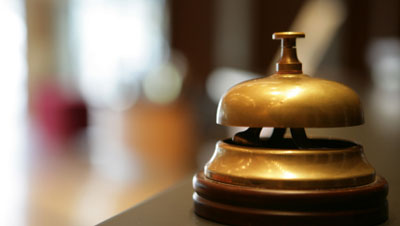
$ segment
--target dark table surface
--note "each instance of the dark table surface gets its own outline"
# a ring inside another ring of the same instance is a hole
[[[183,182],[156,196],[113,217],[99,224],[103,226],[140,225],[147,225],[151,226],[158,225],[183,225],[187,226],[194,225],[221,225],[196,216],[193,210],[192,194],[193,194],[192,184],[191,178],[187,178]]]
[[[150,199],[127,210],[99,224],[103,226],[141,225],[145,226],[164,225],[171,225],[175,226],[179,225],[192,226],[207,226],[222,225],[217,223],[209,221],[196,215],[193,211],[193,205],[192,196],[193,192],[191,178],[188,178],[179,184],[157,195]],[[390,203],[389,206],[389,220],[381,226],[394,226],[400,224],[399,218],[400,216],[400,212],[398,208],[391,208]],[[398,197],[397,193],[395,196],[391,194],[390,198]]]

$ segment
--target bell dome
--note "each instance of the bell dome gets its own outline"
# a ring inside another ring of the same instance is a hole
[[[300,37],[304,37],[304,33],[298,32],[278,32],[273,35],[273,39],[282,39],[282,47],[281,58],[277,65],[277,69],[275,74],[265,77],[251,80],[241,83],[233,87],[224,94],[219,103],[217,113],[217,123],[226,126],[265,127],[297,128],[312,127],[342,127],[359,125],[364,122],[363,114],[360,100],[357,94],[350,88],[342,84],[332,81],[322,79],[314,78],[302,73],[301,64],[297,58],[295,43],[295,38]]]

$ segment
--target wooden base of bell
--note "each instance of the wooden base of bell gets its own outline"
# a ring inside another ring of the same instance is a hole
[[[375,225],[386,221],[388,217],[388,206],[386,198],[388,191],[388,184],[384,178],[377,176],[375,182],[367,185],[357,187],[334,189],[312,190],[275,190],[226,184],[207,179],[202,172],[194,176],[193,183],[195,192],[193,195],[195,213],[200,216],[221,223],[233,225],[351,225]]]

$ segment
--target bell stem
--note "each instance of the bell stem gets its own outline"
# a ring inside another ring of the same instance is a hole
[[[276,65],[276,74],[302,74],[302,65],[300,61],[299,61],[297,57],[296,42],[296,38],[301,38],[305,37],[304,33],[300,32],[278,32],[273,34],[273,39],[281,39],[281,55],[279,60]]]

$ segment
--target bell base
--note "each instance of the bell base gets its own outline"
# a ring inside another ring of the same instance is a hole
[[[362,186],[346,188],[311,190],[292,190],[270,189],[233,185],[219,182],[206,178],[203,172],[200,172],[193,177],[194,192],[193,196],[195,213],[200,216],[216,222],[233,225],[375,225],[386,221],[388,217],[388,205],[386,197],[388,192],[388,185],[386,181],[383,177],[377,176],[375,182]]]

